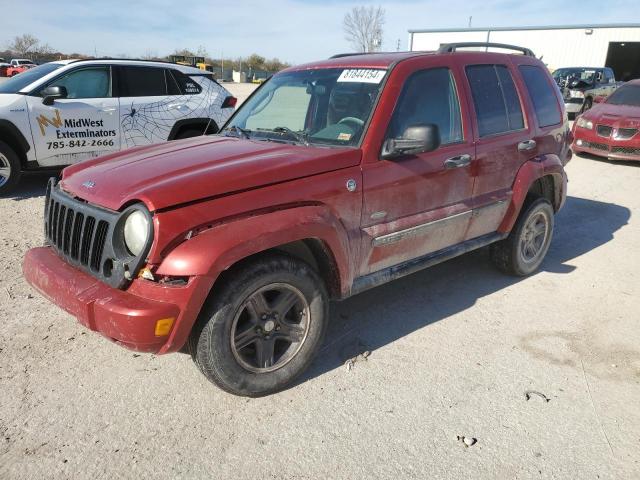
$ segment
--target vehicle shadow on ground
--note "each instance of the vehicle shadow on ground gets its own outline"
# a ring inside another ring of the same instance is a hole
[[[50,173],[38,173],[36,174],[31,174],[27,176],[23,176],[15,190],[4,196],[0,196],[0,199],[4,199],[18,201],[25,200],[31,198],[45,196],[48,179],[56,174]]]
[[[465,255],[334,304],[331,309],[331,321],[323,347],[311,367],[298,382],[301,383],[344,365],[346,361],[366,351],[370,351],[375,357],[375,350],[426,326],[473,307],[478,299],[496,292],[525,279],[505,275],[497,271],[490,262],[487,247]],[[571,265],[571,260],[599,247],[613,239],[614,233],[628,223],[632,212],[627,208],[613,204],[573,197],[569,197],[564,207],[556,218],[555,236],[541,270],[561,274],[571,273],[576,267]]]

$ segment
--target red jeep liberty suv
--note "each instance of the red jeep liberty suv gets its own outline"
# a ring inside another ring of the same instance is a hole
[[[488,244],[497,267],[508,273],[527,276],[538,268],[549,249],[555,214],[565,202],[567,179],[563,168],[570,157],[571,134],[560,94],[545,66],[527,49],[497,44],[449,44],[434,52],[346,55],[284,70],[259,87],[234,115],[219,134],[131,149],[67,167],[58,183],[52,178],[47,192],[44,222],[46,245],[27,252],[23,267],[25,277],[34,287],[89,328],[130,349],[161,354],[188,349],[203,374],[227,392],[257,397],[286,388],[310,363],[321,344],[329,318],[329,299],[341,299]],[[519,53],[463,51],[461,47],[495,46]]]

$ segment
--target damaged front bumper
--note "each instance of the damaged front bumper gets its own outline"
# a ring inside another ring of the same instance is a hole
[[[29,283],[51,301],[75,317],[86,327],[129,349],[143,352],[166,353],[179,350],[186,340],[208,290],[201,278],[195,277],[184,286],[172,287],[140,279],[135,279],[126,291],[111,287],[90,275],[66,263],[49,247],[38,247],[28,251],[23,262],[23,274]],[[157,334],[159,321],[165,326],[169,323],[171,328],[165,330],[161,336]]]

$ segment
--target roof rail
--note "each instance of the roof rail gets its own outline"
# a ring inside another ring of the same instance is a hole
[[[85,62],[94,61],[127,61],[138,62],[159,63],[173,65],[185,66],[192,67],[191,65],[184,65],[164,60],[158,60],[144,59],[132,58],[110,57],[100,57],[98,58],[90,58],[74,59],[71,63]],[[196,66],[192,68],[197,68]]]
[[[437,53],[450,53],[455,52],[458,48],[475,47],[484,47],[488,48],[491,47],[517,51],[521,52],[526,56],[535,57],[534,53],[528,48],[511,45],[507,44],[487,42],[461,42],[457,43],[442,44],[437,51]]]
[[[379,53],[384,53],[382,52],[354,52],[350,53],[342,53],[336,54],[328,58],[333,59],[345,57],[352,56],[358,56],[369,55]]]

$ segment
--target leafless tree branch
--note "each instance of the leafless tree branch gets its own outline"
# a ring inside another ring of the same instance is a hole
[[[383,27],[385,22],[385,11],[381,6],[376,7],[372,6],[366,7],[364,6],[355,7],[344,16],[343,27],[345,38],[357,52],[371,52],[378,51],[382,44]]]

